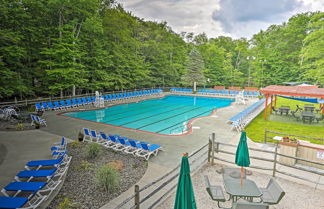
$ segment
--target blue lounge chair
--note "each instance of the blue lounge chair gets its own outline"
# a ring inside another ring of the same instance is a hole
[[[110,147],[114,146],[114,144],[104,132],[99,132],[100,136],[101,142],[98,142],[108,148],[112,148]]]
[[[98,143],[100,139],[100,135],[97,134],[96,130],[91,130],[90,133],[91,141],[96,140],[94,141]]]
[[[54,105],[56,109],[62,109],[65,108],[61,106],[58,102],[59,101],[54,101]]]
[[[142,149],[135,153],[136,155],[140,157],[144,157],[147,161],[151,155],[155,155],[155,157],[160,149],[161,151],[161,146],[156,144],[149,145],[146,143],[141,142],[140,144],[142,148]]]
[[[128,141],[130,145],[127,149],[124,150],[124,152],[128,154],[133,154],[134,156],[136,152],[142,149],[141,145],[139,143],[138,144],[136,139],[136,141],[131,139],[128,139]]]
[[[90,132],[88,128],[83,128],[84,134],[83,141],[91,141],[91,137]]]
[[[68,109],[66,108],[70,108],[70,106],[66,104],[62,99],[60,102],[59,100],[59,103],[62,107]]]
[[[77,100],[80,105],[84,106],[86,104],[80,99],[82,98],[78,98]]]
[[[74,107],[76,107],[76,105],[72,104],[71,100],[67,99],[66,102],[66,104],[73,108]]]
[[[32,180],[34,178],[46,177],[48,180],[54,175],[57,170],[57,168],[53,168],[55,169],[41,170],[25,170],[21,171],[14,177],[16,181],[20,182],[21,177],[22,178],[26,178],[28,179],[27,182]]]
[[[71,100],[73,105],[76,106],[80,106],[80,105],[76,99],[73,99]]]
[[[36,103],[35,105],[36,111],[43,111],[44,109],[41,105],[40,103]]]
[[[90,103],[84,98],[82,98],[83,104],[88,105]]]
[[[57,145],[51,147],[51,149],[50,147],[51,151],[61,150],[65,148],[64,147],[66,143],[65,137],[63,136],[61,140],[61,142],[55,143],[53,143]]]
[[[43,196],[41,197],[35,196],[31,199],[30,199],[26,197],[2,197],[4,196],[0,197],[0,208],[13,209],[19,208],[22,209],[34,209],[38,207],[47,197],[48,196]]]
[[[128,139],[124,137],[120,137],[117,141],[118,142],[122,145],[120,146],[116,146],[115,150],[118,151],[123,151],[131,147],[130,143],[126,140]]]
[[[30,115],[31,117],[32,123],[31,121],[31,126],[35,125],[36,124],[47,126],[46,121],[47,120],[43,119],[36,115]]]
[[[93,100],[89,97],[86,98],[89,104],[93,104],[94,102],[95,101],[91,101]]]
[[[46,110],[52,109],[50,108],[49,108],[46,102],[42,102],[42,107]]]
[[[57,109],[53,104],[52,102],[48,102],[47,104],[49,108],[51,108],[53,110],[57,110]]]
[[[47,160],[29,161],[25,166],[25,167],[27,170],[31,170],[31,168],[35,168],[36,166],[36,170],[38,170],[43,167],[45,166],[49,166],[58,167],[62,165],[68,165],[70,162],[72,157],[67,157],[69,156],[65,155],[57,159]]]
[[[51,192],[56,189],[58,185],[63,181],[59,180],[58,181],[40,182],[12,182],[2,189],[1,191],[5,196],[9,197],[9,194],[6,192],[9,191],[16,193],[12,196],[16,197],[20,192],[27,192],[31,194],[28,197],[30,198],[35,195],[38,196],[43,196],[45,195],[41,195],[46,192],[49,197],[51,193]]]

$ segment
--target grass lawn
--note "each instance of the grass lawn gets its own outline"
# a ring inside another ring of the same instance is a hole
[[[312,125],[300,123],[300,124],[295,123],[291,123],[276,121],[269,120],[269,118],[266,122],[263,118],[263,112],[253,120],[246,128],[247,136],[251,139],[256,142],[264,142],[264,134],[265,128],[270,131],[272,131],[289,134],[296,135],[319,138],[324,138],[324,125]],[[291,109],[294,110],[296,109],[296,104],[302,107],[306,104],[313,104],[313,103],[304,102],[277,97],[278,98],[276,106],[278,108],[283,105],[286,106],[290,106]],[[315,104],[313,105],[319,108],[319,104]],[[315,141],[311,141],[315,143]],[[301,139],[304,140],[306,139]]]

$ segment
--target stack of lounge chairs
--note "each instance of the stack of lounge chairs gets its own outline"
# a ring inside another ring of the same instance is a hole
[[[80,98],[61,100],[60,101],[48,102],[36,103],[35,105],[36,111],[57,110],[62,110],[81,106],[90,105],[94,104],[96,100],[96,97],[83,97],[85,98]],[[105,102],[114,101],[118,101],[126,99],[154,95],[163,93],[162,89],[151,89],[153,90],[148,90],[129,92],[119,93],[104,95],[100,96],[104,99]]]
[[[264,109],[264,105],[265,99],[262,99],[250,106],[248,108],[229,119],[229,123],[231,124],[232,128],[238,131],[242,131],[260,112]]]
[[[16,208],[35,209],[48,198],[55,189],[59,186],[62,181],[61,179],[67,171],[71,158],[66,153],[66,142],[63,136],[61,143],[51,148],[54,159],[46,160],[30,161],[25,165],[25,169],[17,173],[13,181],[6,186],[1,190],[0,201],[0,208]]]
[[[152,155],[156,156],[157,155],[159,150],[163,150],[161,146],[156,144],[149,144],[149,143],[137,140],[119,136],[120,135],[107,135],[107,134],[103,132],[99,132],[99,133],[95,130],[91,130],[87,128],[83,128],[84,137],[83,140],[84,141],[97,143],[103,145],[104,147],[112,149],[116,151],[120,151],[125,153],[134,155],[135,156],[142,157],[146,160],[150,160],[149,159]]]
[[[234,96],[239,94],[242,93],[242,91],[236,90],[226,90],[228,89],[220,90],[209,90],[201,89],[197,91],[200,94],[208,95],[223,96]],[[256,97],[260,95],[261,94],[257,91],[243,91],[243,94],[244,96],[249,97]]]
[[[172,88],[171,87],[170,92],[177,92],[189,94],[193,93],[192,89],[188,89],[176,88]]]

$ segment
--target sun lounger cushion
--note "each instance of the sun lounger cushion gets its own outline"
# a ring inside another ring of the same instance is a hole
[[[26,165],[30,167],[39,166],[53,166],[61,163],[63,159],[63,157],[61,157],[61,158],[53,160],[47,160],[31,161],[26,164]]]
[[[28,198],[26,197],[0,197],[0,208],[4,208],[8,209],[19,208],[26,204],[28,200]]]
[[[17,177],[22,178],[39,177],[44,177],[51,176],[55,173],[57,169],[50,169],[48,170],[26,170],[22,171],[17,174]]]
[[[22,191],[26,191],[35,193],[36,192],[42,188],[48,183],[46,182],[13,182],[9,184],[4,188],[7,191],[17,191],[21,190]]]

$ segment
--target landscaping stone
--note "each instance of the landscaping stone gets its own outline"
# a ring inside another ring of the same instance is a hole
[[[94,209],[99,208],[104,205],[117,196],[131,187],[138,181],[139,181],[146,171],[147,167],[147,162],[142,159],[121,152],[117,152],[107,148],[103,148],[99,156],[94,159],[90,159],[86,158],[85,153],[86,143],[73,143],[68,145],[68,153],[73,157],[64,183],[60,191],[48,207],[50,209],[54,209],[58,207],[60,203],[64,201],[64,198],[69,198],[70,201],[80,206],[80,208],[89,208]],[[96,184],[95,175],[97,169],[103,165],[109,163],[123,167],[120,173],[120,187],[113,192],[109,193],[106,192]]]

